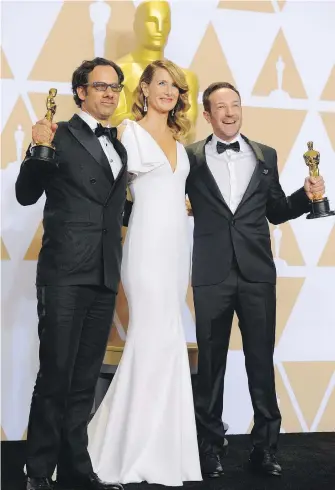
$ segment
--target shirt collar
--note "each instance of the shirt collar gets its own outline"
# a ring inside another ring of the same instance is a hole
[[[90,114],[82,110],[80,110],[78,114],[78,116],[82,118],[82,119],[91,129],[93,131],[95,130],[98,124],[98,121]],[[107,125],[107,127],[110,127],[110,125]]]

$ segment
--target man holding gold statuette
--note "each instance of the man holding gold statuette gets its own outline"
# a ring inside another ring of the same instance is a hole
[[[93,490],[117,490],[121,485],[103,483],[94,472],[87,449],[87,425],[93,402],[95,387],[103,359],[112,321],[120,274],[121,254],[121,230],[127,182],[127,152],[117,137],[117,130],[108,126],[108,120],[116,109],[124,77],[117,64],[102,58],[96,58],[91,61],[85,61],[73,72],[72,85],[74,101],[81,110],[67,122],[53,123],[56,107],[56,89],[51,89],[47,101],[47,112],[45,118],[37,122],[32,129],[33,144],[28,149],[16,183],[17,201],[24,206],[35,204],[45,192],[46,199],[43,221],[44,233],[37,266],[37,300],[40,366],[32,398],[27,435],[27,490],[51,490],[53,474],[57,465],[57,480],[63,487]]]
[[[268,475],[281,475],[281,468],[275,457],[281,422],[275,388],[273,357],[275,338],[276,300],[276,270],[272,255],[268,221],[276,225],[309,213],[327,215],[329,208],[328,201],[321,200],[325,190],[323,178],[314,172],[305,179],[304,186],[289,196],[285,195],[279,182],[276,150],[265,145],[254,142],[241,134],[242,118],[241,98],[237,89],[227,82],[218,82],[210,85],[203,94],[204,116],[214,131],[206,140],[195,143],[187,148],[191,166],[186,188],[191,204],[194,217],[194,237],[192,279],[196,319],[197,342],[199,351],[197,383],[195,389],[195,403],[201,465],[203,474],[216,477],[223,473],[221,454],[225,443],[225,429],[222,419],[224,382],[228,349],[233,317],[236,311],[242,336],[250,393],[254,411],[254,426],[251,433],[252,450],[250,456],[250,464],[252,469]],[[307,164],[315,171],[312,153],[304,156]]]

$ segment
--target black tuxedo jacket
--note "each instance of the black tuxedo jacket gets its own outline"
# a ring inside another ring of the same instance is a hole
[[[122,219],[126,195],[127,175],[126,167],[127,155],[125,148],[117,139],[113,144],[122,161],[122,168],[115,181],[108,161],[98,139],[88,125],[79,116],[74,115],[69,122],[60,122],[54,138],[57,167],[41,162],[29,160],[30,154],[29,148],[21,166],[16,185],[16,196],[19,203],[23,205],[35,204],[45,191],[46,197],[43,220],[44,233],[37,268],[37,285],[104,285],[116,292],[118,288],[122,252],[121,243],[121,233]]]
[[[229,274],[234,252],[242,275],[251,282],[259,282],[276,283],[276,271],[272,255],[268,222],[278,224],[297,217],[309,211],[310,203],[303,188],[286,198],[279,182],[276,151],[272,148],[249,140],[243,136],[244,140],[250,145],[257,160],[257,165],[242,200],[234,214],[230,211],[206,162],[205,145],[212,138],[212,134],[205,140],[193,144],[186,148],[190,161],[191,170],[185,188],[191,202],[194,218],[194,238],[192,280],[193,286],[213,285],[222,282]]]

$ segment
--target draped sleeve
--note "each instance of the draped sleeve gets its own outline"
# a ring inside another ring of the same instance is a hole
[[[121,141],[127,151],[128,157],[128,172],[132,174],[138,175],[149,172],[161,166],[165,163],[160,150],[153,142],[154,141],[150,134],[146,131],[134,121],[127,119],[121,123],[126,126],[121,137]]]

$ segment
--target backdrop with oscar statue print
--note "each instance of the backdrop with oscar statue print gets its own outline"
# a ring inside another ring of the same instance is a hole
[[[69,119],[76,110],[69,83],[74,69],[85,59],[101,56],[116,60],[131,51],[136,44],[132,26],[135,11],[140,1],[6,1],[2,3],[1,80],[2,109],[1,128],[2,225],[1,229],[2,303],[2,407],[1,436],[4,441],[25,439],[31,395],[38,366],[38,350],[35,281],[36,261],[41,242],[43,198],[34,206],[22,207],[15,200],[14,185],[25,150],[31,139],[31,125],[45,114],[45,100],[50,86],[58,89],[56,121]],[[281,183],[288,194],[301,187],[308,172],[302,157],[310,139],[321,154],[320,170],[326,181],[327,197],[335,208],[335,31],[333,26],[335,3],[323,1],[292,1],[176,0],[170,2],[172,26],[164,56],[197,74],[199,82],[199,111],[196,130],[197,139],[202,139],[210,133],[210,127],[202,117],[201,94],[209,83],[220,80],[232,82],[240,90],[244,107],[243,133],[250,138],[275,147],[278,153]],[[335,319],[334,296],[335,270],[335,235],[334,218],[311,220],[303,218],[271,228],[273,251],[278,273],[278,303],[275,363],[278,400],[283,417],[282,432],[331,431],[335,430]],[[246,433],[251,429],[253,413],[248,391],[240,333],[235,318],[229,353],[224,404],[224,420],[230,424],[229,433]],[[126,338],[127,306],[121,287],[110,341],[121,346]],[[184,308],[185,332],[188,343],[196,342],[191,288]],[[194,223],[189,218],[190,234]]]

